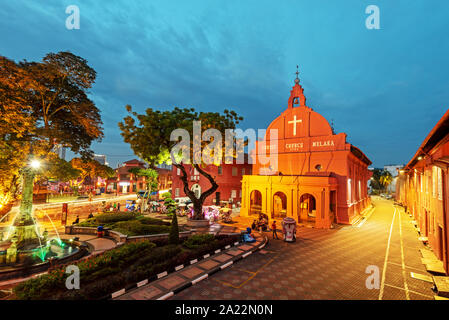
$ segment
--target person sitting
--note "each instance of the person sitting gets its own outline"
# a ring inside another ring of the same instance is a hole
[[[80,223],[79,222],[79,217],[78,215],[73,223],[73,225],[76,224]]]
[[[243,238],[244,242],[254,242],[256,241],[255,238],[254,234],[251,233],[251,229],[249,226],[246,231],[246,233],[244,233]]]
[[[257,221],[255,220],[253,220],[253,222],[251,226],[252,229],[255,230],[256,230],[257,225]]]
[[[88,214],[88,219],[90,219],[94,217],[93,213],[91,211],[89,215]]]

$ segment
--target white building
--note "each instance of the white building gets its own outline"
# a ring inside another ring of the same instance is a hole
[[[395,193],[396,191],[396,187],[397,177],[399,174],[399,170],[403,168],[404,166],[404,164],[395,164],[397,165],[392,164],[390,165],[385,165],[383,169],[389,172],[390,172],[393,178],[392,182],[391,183],[388,187],[388,191],[391,193]]]
[[[106,155],[96,154],[95,153],[93,159],[97,161],[101,164],[105,165],[109,165],[109,164],[106,160]]]

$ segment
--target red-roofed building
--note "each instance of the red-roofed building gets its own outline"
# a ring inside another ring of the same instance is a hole
[[[107,192],[121,194],[134,193],[145,190],[146,178],[141,176],[137,176],[128,171],[131,169],[136,168],[147,168],[146,163],[138,160],[134,159],[124,162],[123,165],[115,169],[116,173],[115,177],[107,180]],[[159,175],[158,178],[158,189],[160,193],[168,192],[171,188],[171,169],[157,168],[156,169]]]
[[[449,194],[448,190],[449,184],[449,109],[430,132],[407,165],[400,172],[396,186],[396,200],[406,206],[406,210],[412,214],[417,223],[421,236],[428,238],[428,242],[433,250],[438,259],[440,259],[447,275],[449,272]]]
[[[229,203],[235,204],[238,206],[241,201],[241,181],[243,176],[247,174],[251,174],[251,170],[252,165],[247,163],[243,164],[238,164],[234,162],[233,164],[222,164],[221,166],[209,165],[203,169],[212,175],[219,186],[214,195],[209,196],[203,204],[207,206],[216,204],[221,205]],[[203,176],[191,165],[184,165],[188,174],[189,188],[197,194],[197,197],[211,186],[208,180]],[[187,197],[186,196],[183,190],[183,183],[180,177],[182,174],[181,170],[173,166],[172,173],[173,178],[172,187],[172,194],[173,198]]]

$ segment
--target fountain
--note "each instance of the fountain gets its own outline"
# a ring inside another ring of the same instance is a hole
[[[55,226],[49,217],[51,224],[56,232],[56,237],[50,238],[47,230],[42,231],[34,216],[32,207],[33,191],[33,183],[35,174],[32,168],[27,167],[22,170],[22,198],[19,211],[13,219],[11,224],[4,230],[0,230],[0,279],[10,278],[18,275],[22,275],[45,270],[56,261],[64,261],[73,258],[85,253],[80,251],[80,248],[71,241],[65,242],[61,240]]]

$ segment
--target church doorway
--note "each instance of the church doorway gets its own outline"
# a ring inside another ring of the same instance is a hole
[[[273,196],[273,209],[272,218],[285,218],[287,215],[287,199],[286,195],[282,192],[276,192]]]
[[[250,207],[249,214],[259,215],[261,213],[262,209],[262,196],[261,192],[257,190],[253,190],[250,195]]]
[[[298,222],[303,223],[314,223],[316,219],[316,200],[314,196],[310,194],[306,193],[307,194],[303,194],[300,198],[300,206],[299,211]]]

